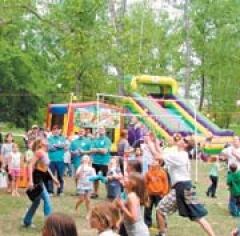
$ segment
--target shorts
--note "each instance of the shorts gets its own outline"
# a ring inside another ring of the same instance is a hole
[[[105,176],[107,175],[108,167],[107,165],[99,164],[94,164],[93,162],[92,166],[95,170],[97,174],[101,171],[104,177]]]
[[[16,168],[15,170],[14,168],[10,170],[10,173],[13,178],[15,177],[19,177],[20,175],[20,169]]]
[[[176,191],[175,189],[171,189],[169,193],[165,196],[162,199],[159,203],[157,207],[157,211],[159,211],[162,215],[167,216],[172,214],[176,212],[178,208],[177,208]]]
[[[181,182],[183,183],[178,183],[176,187],[171,189],[171,190],[168,195],[165,196],[160,202],[157,208],[157,209],[162,215],[167,216],[172,214],[178,210],[180,216],[187,217],[192,220],[200,219],[206,215],[207,215],[207,211],[203,206],[196,198],[196,192],[194,188],[191,183],[192,182]],[[177,192],[176,190],[175,188],[177,188]]]
[[[77,188],[77,194],[80,195],[89,195],[90,196],[93,190],[92,189],[88,189],[84,188],[86,189],[82,188]]]

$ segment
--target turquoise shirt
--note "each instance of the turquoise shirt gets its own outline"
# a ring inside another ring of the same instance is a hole
[[[83,137],[79,137],[71,142],[70,146],[70,150],[72,158],[72,162],[74,166],[74,168],[78,168],[80,166],[82,157],[85,154],[83,153],[79,153],[78,151],[79,149],[85,152],[85,151],[89,151],[91,148],[91,142],[89,138]],[[78,152],[75,154],[76,150]]]
[[[111,140],[106,136],[101,136],[100,134],[100,136],[92,141],[92,148],[95,149],[107,149],[107,153],[105,154],[99,153],[97,152],[92,154],[92,159],[94,164],[107,165],[108,165],[111,157],[110,152],[111,144]]]
[[[219,165],[217,163],[213,163],[211,167],[211,169],[209,175],[209,176],[213,176],[218,177],[218,173]]]
[[[48,138],[48,152],[49,158],[51,162],[64,161],[64,149],[66,145],[66,140],[64,136],[53,136],[53,135]]]

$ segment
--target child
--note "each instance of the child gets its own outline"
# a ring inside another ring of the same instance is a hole
[[[89,180],[91,179],[89,178],[96,176],[96,174],[95,170],[91,165],[90,157],[88,155],[84,155],[82,158],[82,163],[78,168],[76,172],[77,188],[77,193],[79,197],[78,198],[75,206],[75,210],[77,213],[77,210],[80,204],[84,201],[85,201],[85,204],[87,212],[87,219],[90,209],[90,197],[93,190],[93,182]]]
[[[9,172],[12,178],[12,187],[11,185],[12,192],[12,196],[16,196],[19,197],[20,195],[18,191],[18,188],[17,183],[19,179],[20,175],[21,161],[21,156],[22,156],[20,152],[19,151],[18,145],[15,143],[13,143],[12,147],[12,151],[9,156],[8,160],[8,164]]]
[[[211,169],[209,175],[209,177],[211,181],[211,185],[209,186],[207,191],[206,194],[209,197],[216,198],[216,192],[218,181],[218,171],[220,170],[220,166],[218,161],[218,157],[216,156],[212,156],[210,159],[211,164],[212,162]]]
[[[119,211],[113,203],[107,202],[101,202],[96,204],[93,208],[91,212],[90,220],[90,224],[91,228],[95,228],[98,232],[98,236],[120,236],[112,230],[115,229],[120,218],[120,214]]]
[[[126,231],[128,235],[129,236],[148,236],[150,235],[148,229],[143,220],[143,219],[140,206],[143,205],[147,204],[147,196],[145,188],[144,179],[139,173],[131,173],[128,178],[124,182],[124,187],[127,193],[127,198],[125,202],[119,199],[119,198],[115,200],[117,207],[122,211],[123,215],[123,220]]]
[[[68,215],[63,213],[57,212],[56,213],[52,213],[46,218],[43,229],[42,230],[42,236],[77,236],[77,228],[74,220]]]
[[[235,163],[231,163],[229,167],[231,172],[228,174],[227,179],[227,184],[229,187],[230,194],[229,205],[229,210],[231,215],[234,216],[240,216],[240,184],[239,186],[240,178],[240,171],[237,171],[237,166]]]
[[[65,149],[64,152],[64,170],[65,174],[67,171],[68,176],[71,177],[72,177],[72,170],[71,157],[71,153],[69,149],[69,145],[66,145],[64,149]]]
[[[113,157],[110,161],[108,168],[107,175],[107,199],[111,201],[120,196],[121,192],[121,184],[122,176],[121,169],[120,169],[117,157]]]
[[[135,153],[136,158],[134,158],[140,162],[142,162],[142,153],[141,148],[136,148]]]
[[[25,160],[27,164],[28,165],[31,161],[34,155],[33,150],[32,152],[32,147],[33,141],[28,141],[27,144],[27,149],[25,153]]]
[[[2,162],[0,159],[0,188],[7,188],[7,174],[3,167],[2,166]]]
[[[162,198],[164,196],[168,193],[169,186],[168,182],[168,178],[166,173],[162,168],[159,163],[158,160],[153,160],[152,164],[151,165],[144,178],[145,178],[145,182],[146,186],[149,196],[149,202],[150,200],[149,206],[145,207],[144,212],[144,221],[149,228],[152,226],[152,209],[154,205],[157,206],[159,202]]]

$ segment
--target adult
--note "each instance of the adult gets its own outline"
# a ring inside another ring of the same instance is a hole
[[[47,140],[43,139],[38,139],[33,142],[32,149],[34,153],[34,157],[32,158],[31,162],[28,167],[29,177],[28,189],[32,190],[35,186],[40,185],[42,189],[42,191],[40,195],[34,199],[33,200],[30,206],[24,216],[22,224],[24,227],[28,227],[35,228],[35,226],[32,222],[32,220],[37,209],[40,204],[41,199],[42,199],[44,203],[43,208],[44,216],[48,216],[52,212],[52,208],[50,198],[46,187],[50,178],[53,179],[56,184],[58,184],[58,181],[52,176],[50,171],[48,171],[49,161],[47,149],[48,143],[47,145]]]
[[[33,141],[40,137],[39,134],[39,129],[38,125],[34,124],[36,125],[32,125],[31,129],[28,131],[26,139],[28,140],[26,141]]]
[[[128,136],[129,134],[128,140],[130,145],[135,148],[140,147],[140,144],[143,143],[143,137],[145,133],[145,130],[143,124],[141,124],[137,117],[132,117],[132,118],[128,131]]]
[[[192,186],[190,168],[190,162],[188,152],[193,145],[191,140],[181,139],[176,142],[177,151],[162,156],[162,160],[165,162],[168,167],[168,171],[171,181],[172,187],[170,191],[160,202],[157,208],[157,220],[159,228],[158,236],[165,236],[165,217],[177,211],[179,211],[180,216],[187,217],[193,221],[198,223],[205,231],[209,236],[216,236],[210,224],[204,217],[208,213],[205,209],[202,204],[197,201],[194,187]]]
[[[49,164],[50,169],[54,176],[56,173],[60,185],[57,190],[57,195],[60,196],[64,196],[63,189],[64,191],[64,155],[65,147],[67,143],[65,137],[61,135],[60,134],[61,130],[59,126],[55,124],[52,128],[52,134],[48,139],[48,151],[50,162],[50,166]],[[48,186],[48,190],[51,197],[54,193],[53,181],[50,180]]]
[[[120,168],[123,174],[124,171],[124,157],[130,153],[133,152],[133,148],[131,148],[131,147],[128,140],[128,131],[126,130],[122,130],[120,134],[120,138],[117,144],[117,154],[119,157]]]
[[[94,140],[92,142],[92,146],[91,151],[92,155],[93,167],[95,168],[96,172],[97,173],[102,172],[103,176],[106,176],[108,169],[108,165],[110,161],[111,155],[110,156],[111,141],[106,135],[106,130],[104,127],[100,127],[98,131],[99,131],[99,133],[98,137]],[[99,181],[95,181],[94,184],[94,191],[92,195],[92,198],[97,198],[98,196],[99,185]]]
[[[155,144],[150,137],[149,134],[149,133],[144,135],[143,142],[141,145],[142,154],[142,158],[143,174],[144,174],[148,171],[148,167],[152,164],[153,160],[159,156],[160,154],[160,153],[156,147]]]
[[[234,136],[232,141],[232,145],[222,150],[221,155],[222,156],[226,158],[228,165],[228,170],[230,169],[230,165],[234,163],[237,165],[237,170],[240,171],[240,140],[238,136]]]
[[[85,129],[81,127],[78,133],[78,136],[71,142],[70,146],[70,150],[72,158],[72,161],[74,169],[74,174],[79,166],[80,166],[82,157],[85,155],[90,153],[91,146],[91,142],[90,139],[85,137]]]

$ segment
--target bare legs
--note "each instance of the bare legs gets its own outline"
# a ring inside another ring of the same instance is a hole
[[[99,187],[100,183],[99,181],[95,181],[94,184],[94,193],[92,194],[97,196],[98,194]]]
[[[204,218],[201,218],[194,221],[200,224],[200,225],[209,236],[215,236],[215,234],[209,222]]]
[[[78,208],[82,202],[85,202],[85,205],[87,213],[86,217],[87,219],[90,211],[90,197],[87,193],[86,195],[80,195],[76,202],[75,209],[75,213],[77,213]]]
[[[20,195],[18,191],[18,185],[17,187],[18,178],[20,177],[15,177],[17,176],[13,177],[13,178],[10,184],[11,184],[12,196],[15,196],[20,197]]]
[[[165,224],[166,226],[165,222],[165,218],[158,210],[156,213],[156,218],[159,229],[160,234],[161,233],[164,233],[166,231]]]

